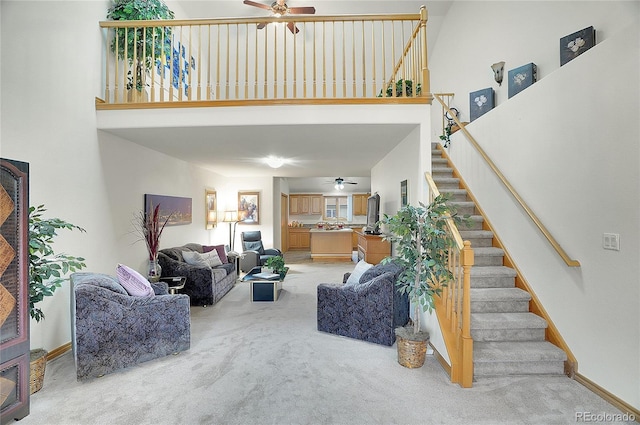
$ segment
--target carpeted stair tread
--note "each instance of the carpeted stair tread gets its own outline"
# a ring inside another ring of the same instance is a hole
[[[449,185],[458,185],[460,181],[460,179],[459,178],[449,177],[445,177],[433,176],[433,178],[434,182],[441,192],[446,192],[447,190],[446,188],[440,189],[440,186]]]
[[[532,313],[526,312],[522,312],[518,313],[471,313],[471,329],[530,329],[535,328],[542,329],[546,329],[548,325],[544,319]]]
[[[510,277],[515,278],[517,274],[515,270],[512,268],[504,266],[490,266],[486,267],[472,267],[471,270],[470,275],[472,279],[475,277]]]
[[[515,362],[519,361],[528,362],[555,361],[566,361],[566,355],[561,349],[546,341],[520,341],[498,342],[478,342],[474,343],[474,363],[491,362]]]

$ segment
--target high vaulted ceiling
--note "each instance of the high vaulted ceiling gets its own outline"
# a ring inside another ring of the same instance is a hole
[[[326,124],[309,121],[303,123],[277,124],[190,126],[167,126],[131,128],[102,128],[109,132],[146,147],[212,170],[224,176],[243,176],[286,177],[292,192],[332,192],[333,188],[332,180],[339,177],[358,182],[358,185],[346,185],[344,192],[370,192],[370,170],[377,163],[413,130],[417,125],[409,123],[351,124]],[[428,35],[429,46],[435,42],[440,25],[450,6],[452,1],[388,1],[366,0],[344,1],[308,0],[288,0],[289,6],[315,6],[317,15],[417,13],[423,3],[429,11]],[[260,16],[265,10],[244,5],[241,0],[222,0],[194,1],[182,0],[177,2],[166,2],[178,12],[176,18],[206,18]],[[289,163],[278,169],[271,168],[261,160],[269,154],[290,159]],[[263,109],[269,113],[269,106]]]

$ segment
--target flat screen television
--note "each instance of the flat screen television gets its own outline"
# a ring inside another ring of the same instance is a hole
[[[380,234],[378,223],[379,219],[380,201],[380,197],[377,193],[367,198],[367,221],[365,229],[365,233],[370,234]]]

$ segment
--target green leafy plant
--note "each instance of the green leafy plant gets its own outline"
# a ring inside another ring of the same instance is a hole
[[[451,140],[450,139],[452,127],[451,124],[446,126],[445,126],[443,130],[443,134],[438,137],[444,142],[442,147],[447,148],[450,144]]]
[[[41,309],[34,306],[46,296],[52,296],[57,288],[61,287],[63,282],[69,279],[64,276],[71,272],[77,272],[86,266],[84,258],[61,254],[55,254],[53,250],[52,245],[59,229],[78,230],[85,233],[85,229],[62,220],[58,218],[44,219],[43,214],[46,210],[43,205],[29,208],[29,315],[38,322],[45,317]]]
[[[143,90],[146,85],[146,75],[148,70],[152,68],[155,61],[171,55],[171,27],[150,27],[140,28],[116,28],[116,34],[111,43],[111,50],[117,53],[119,58],[128,60],[129,65],[134,65],[134,72],[128,71],[129,80],[126,89],[134,88],[139,91]],[[116,0],[108,10],[107,18],[113,20],[150,20],[173,19],[175,15],[162,0]]]
[[[283,257],[278,255],[278,256],[269,257],[265,263],[265,266],[273,269],[275,273],[283,273],[285,270],[285,262]]]
[[[404,93],[403,86],[406,91],[406,96],[409,97],[413,96],[413,84],[412,80],[407,80],[399,79],[395,84],[395,97],[403,97]],[[391,83],[387,88],[385,92],[384,97],[394,97],[394,87]],[[416,86],[416,95],[421,95],[421,85],[419,82]],[[383,93],[382,89],[377,97],[383,97]]]
[[[452,272],[447,268],[448,253],[455,243],[453,237],[447,232],[446,223],[448,218],[452,218],[456,224],[461,224],[465,221],[458,216],[454,207],[448,204],[449,196],[445,194],[437,196],[427,207],[421,203],[419,207],[408,205],[400,209],[395,216],[384,215],[380,223],[387,226],[388,233],[383,237],[396,243],[397,256],[384,258],[383,262],[395,262],[404,268],[396,284],[398,291],[402,294],[407,294],[414,308],[413,334],[417,336],[420,332],[420,311],[432,311],[434,307],[434,296],[440,294],[442,289],[453,277]]]

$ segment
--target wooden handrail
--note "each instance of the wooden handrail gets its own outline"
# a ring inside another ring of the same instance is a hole
[[[436,311],[443,337],[451,362],[450,369],[451,381],[459,384],[465,388],[471,388],[473,380],[473,341],[470,330],[471,326],[471,311],[470,274],[474,261],[474,255],[470,241],[463,241],[453,219],[449,218],[447,222],[447,231],[453,238],[455,242],[455,247],[449,251],[449,257],[447,266],[454,276],[453,282],[443,288],[442,294],[435,299]],[[424,173],[429,189],[429,196],[431,201],[437,197],[440,193],[430,173]]]
[[[544,225],[513,187],[475,139],[458,119],[456,115],[451,111],[442,98],[444,94],[434,93],[433,95],[447,112],[449,112],[454,121],[466,136],[467,138],[503,184],[520,205],[534,223],[546,238],[555,250],[569,267],[580,267],[580,262],[570,258]]]

